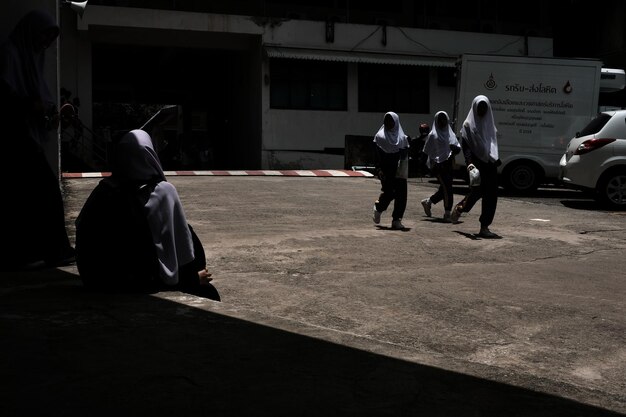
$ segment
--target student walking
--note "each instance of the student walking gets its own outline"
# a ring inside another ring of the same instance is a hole
[[[471,186],[469,192],[462,201],[455,206],[451,214],[452,221],[456,223],[463,212],[468,213],[478,200],[482,198],[482,205],[480,219],[480,230],[478,236],[485,238],[497,238],[501,237],[490,231],[489,227],[492,223],[496,212],[498,187],[498,175],[497,168],[501,163],[498,152],[497,132],[489,99],[482,94],[474,98],[472,105],[460,131],[462,146],[468,172],[477,169],[480,176],[480,186]]]
[[[461,147],[456,136],[450,126],[448,114],[444,111],[440,111],[436,113],[432,129],[426,139],[423,150],[427,157],[427,166],[436,177],[439,182],[439,186],[436,192],[429,197],[421,201],[426,216],[431,217],[432,213],[432,206],[443,200],[444,209],[443,222],[451,222],[451,211],[453,204],[453,158],[461,151]]]
[[[401,221],[405,211],[407,203],[408,154],[409,145],[408,137],[402,129],[398,115],[394,112],[387,112],[384,117],[383,124],[376,134],[373,141],[376,149],[378,174],[381,184],[381,192],[374,205],[373,218],[374,223],[379,224],[381,219],[381,215],[393,201],[394,203],[391,228],[397,230],[405,229]]]

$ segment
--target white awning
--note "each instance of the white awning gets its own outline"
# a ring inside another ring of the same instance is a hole
[[[456,57],[436,57],[400,54],[389,54],[326,50],[281,47],[271,46],[264,46],[268,57],[273,58],[283,58],[328,61],[358,63],[383,64],[406,65],[438,67],[447,67],[451,68],[455,67]]]

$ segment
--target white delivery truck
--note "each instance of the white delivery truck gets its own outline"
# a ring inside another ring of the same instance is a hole
[[[498,132],[499,153],[502,164],[499,168],[502,186],[512,191],[525,192],[535,190],[541,183],[558,183],[559,171],[559,162],[569,140],[597,114],[601,79],[602,62],[594,59],[573,59],[462,54],[457,63],[457,81],[453,121],[454,131],[458,133],[469,110],[474,97],[478,95],[485,95],[490,99]],[[464,170],[465,163],[462,152],[457,157],[458,166]]]

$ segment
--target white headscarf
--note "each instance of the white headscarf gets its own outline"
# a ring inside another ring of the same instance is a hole
[[[400,151],[400,149],[406,149],[409,147],[408,138],[404,132],[400,124],[399,117],[395,112],[388,112],[384,116],[390,115],[394,122],[394,127],[388,130],[385,127],[384,122],[376,134],[373,141],[386,153],[396,153]]]
[[[46,82],[44,71],[46,50],[38,44],[42,32],[55,30],[58,37],[59,28],[53,17],[44,11],[38,10],[32,10],[23,16],[0,47],[0,77],[19,97],[40,100],[47,106],[55,105],[55,101]],[[44,126],[37,123],[31,123],[31,132],[33,137],[41,143],[48,137]]]
[[[167,181],[158,156],[154,149],[151,138],[148,133],[142,130],[136,129],[127,133],[121,138],[116,147],[116,156],[113,163],[112,172],[114,176],[123,180],[128,180],[139,183],[145,183],[153,181]]]
[[[432,125],[432,129],[428,135],[423,148],[423,152],[429,157],[427,163],[430,168],[432,163],[440,163],[446,161],[450,156],[452,152],[450,146],[460,146],[457,138],[449,124],[449,115],[444,111],[440,111],[435,114],[434,121]],[[440,115],[445,115],[446,124],[444,128],[439,128],[437,121]]]
[[[159,181],[149,198],[144,208],[159,262],[159,269],[161,280],[168,285],[174,285],[178,283],[178,277],[179,267],[190,262],[194,259],[194,253],[192,239],[184,211],[177,192],[174,186],[166,180],[158,156],[154,150],[150,136],[145,131],[136,129],[129,132],[123,136],[119,143],[112,175],[119,178],[137,183]]]
[[[495,126],[492,109],[489,99],[483,95],[477,95],[474,99],[470,110],[461,130],[461,136],[469,146],[471,150],[478,158],[484,162],[494,162],[498,160],[499,156],[497,140],[497,130]],[[480,102],[485,102],[487,105],[487,112],[481,119],[477,114],[477,107]]]

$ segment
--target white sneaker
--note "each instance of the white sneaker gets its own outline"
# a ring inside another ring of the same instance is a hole
[[[432,204],[429,198],[427,198],[420,201],[423,207],[425,213],[427,217],[431,217],[432,213],[431,208]]]
[[[400,220],[393,220],[391,226],[392,229],[395,230],[400,230],[404,229],[404,227]]]
[[[381,219],[381,212],[380,212],[376,210],[376,206],[374,204],[373,215],[373,221],[375,224],[379,224]]]

